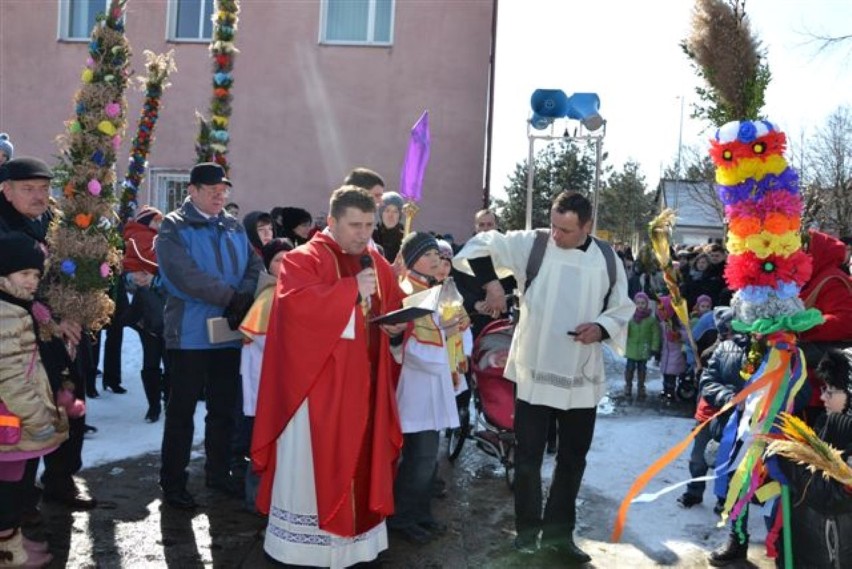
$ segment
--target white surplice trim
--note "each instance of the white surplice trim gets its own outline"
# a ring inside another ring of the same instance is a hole
[[[380,551],[388,548],[387,531],[384,521],[361,534],[349,538],[332,534],[319,527],[311,440],[309,403],[304,401],[278,440],[275,479],[264,545],[264,549],[272,558],[284,563],[298,565],[340,568],[375,559]]]

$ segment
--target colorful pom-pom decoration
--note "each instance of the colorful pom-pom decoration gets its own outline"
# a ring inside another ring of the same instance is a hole
[[[735,329],[742,332],[761,332],[787,330],[799,332],[820,322],[821,317],[815,309],[805,309],[798,297],[798,292],[810,277],[812,270],[811,258],[801,251],[800,235],[802,204],[796,171],[789,167],[783,155],[786,145],[786,135],[769,121],[732,121],[718,129],[711,143],[710,155],[716,166],[717,192],[724,205],[728,223],[727,247],[729,254],[725,277],[730,287],[736,291],[732,303]]]
[[[87,184],[87,189],[90,194],[94,196],[100,196],[102,189],[100,182],[96,179],[91,179]]]

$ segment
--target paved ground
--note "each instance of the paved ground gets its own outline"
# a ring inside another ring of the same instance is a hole
[[[158,456],[149,455],[83,471],[81,478],[102,503],[92,512],[69,513],[60,507],[42,506],[46,523],[41,533],[49,539],[56,559],[52,567],[94,568],[181,567],[265,568],[277,566],[264,557],[262,546],[264,520],[245,511],[240,501],[221,497],[203,488],[202,459],[193,459],[190,489],[204,505],[195,513],[185,513],[162,506],[157,485]],[[534,557],[518,556],[510,546],[513,535],[513,508],[511,496],[498,464],[470,442],[455,465],[442,461],[442,472],[449,485],[449,497],[436,501],[436,514],[451,526],[447,535],[430,545],[418,548],[391,538],[391,548],[381,556],[382,568],[544,568],[565,566],[559,559],[542,554]],[[607,543],[617,501],[584,485],[579,512],[578,542],[595,558],[591,567],[706,567],[705,554],[725,535],[710,522],[697,524],[689,554],[677,553],[666,545],[651,549],[626,543]],[[686,409],[660,410],[650,407],[629,412],[684,416]],[[743,564],[747,567],[773,567],[763,556],[761,547],[753,546],[750,558],[763,560],[757,565]],[[618,415],[598,419],[602,421],[618,421]]]

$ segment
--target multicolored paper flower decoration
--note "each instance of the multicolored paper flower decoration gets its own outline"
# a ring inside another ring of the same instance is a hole
[[[147,159],[153,140],[154,129],[159,115],[162,92],[171,85],[167,80],[170,74],[177,70],[174,60],[174,50],[159,55],[147,50],[143,51],[146,61],[147,77],[139,79],[144,82],[145,97],[135,136],[132,141],[129,162],[125,179],[122,185],[119,214],[122,223],[134,217],[138,206],[137,195],[147,168]]]
[[[121,240],[116,230],[114,186],[115,182],[116,138],[120,141],[126,125],[125,115],[126,105],[124,94],[129,74],[130,47],[125,35],[124,22],[126,0],[111,0],[106,13],[98,16],[91,35],[85,67],[81,75],[81,88],[75,93],[74,115],[66,124],[67,131],[59,137],[61,163],[56,167],[54,183],[63,189],[59,212],[49,230],[49,271],[53,271],[57,278],[48,278],[47,301],[57,319],[72,319],[94,332],[109,322],[115,306],[108,292],[114,275],[120,273],[120,254],[117,247]],[[106,218],[107,223],[93,223]]]
[[[716,166],[717,192],[728,216],[727,248],[730,254],[725,275],[730,287],[736,290],[732,303],[735,316],[733,326],[736,331],[767,334],[783,330],[797,333],[808,329],[823,321],[817,309],[806,310],[797,293],[811,275],[811,258],[801,251],[800,234],[802,204],[796,172],[788,166],[783,154],[786,146],[786,136],[769,121],[733,121],[718,129],[711,143],[710,154]]]
[[[209,48],[213,62],[213,95],[209,109],[211,117],[209,120],[199,113],[195,114],[199,125],[199,132],[196,143],[196,151],[198,162],[217,162],[227,171],[231,170],[227,158],[229,138],[228,127],[232,110],[232,101],[231,88],[233,84],[233,60],[238,51],[234,44],[234,37],[237,27],[239,8],[239,0],[218,0],[218,10],[214,17],[212,39]]]

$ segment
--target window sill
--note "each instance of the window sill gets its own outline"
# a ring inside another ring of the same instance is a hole
[[[167,41],[168,43],[181,44],[202,44],[207,45],[212,41],[211,38],[168,38]]]
[[[345,41],[339,41],[321,40],[318,45],[330,47],[353,47],[376,48],[393,48],[393,42],[385,42],[381,43],[377,42],[367,42]]]

